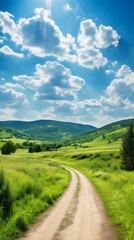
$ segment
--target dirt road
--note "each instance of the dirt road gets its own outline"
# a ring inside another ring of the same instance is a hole
[[[68,168],[69,171],[71,172],[72,178],[70,185],[66,191],[60,199],[55,205],[55,206],[42,215],[42,219],[34,226],[28,231],[25,238],[21,238],[21,240],[109,240],[107,239],[114,240],[116,239],[114,232],[105,214],[104,208],[93,187],[87,178],[83,174],[76,170]]]

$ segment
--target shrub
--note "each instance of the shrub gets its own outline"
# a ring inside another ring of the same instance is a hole
[[[46,145],[45,151],[50,151],[51,149],[52,148],[48,145],[47,147]]]
[[[42,150],[41,146],[38,144],[37,143],[34,147],[34,151],[37,152],[41,152]]]
[[[3,155],[4,154],[7,155],[15,152],[16,150],[16,146],[13,142],[9,141],[7,141],[2,147],[1,151]]]
[[[28,150],[29,153],[34,153],[34,147],[32,146],[30,146]]]

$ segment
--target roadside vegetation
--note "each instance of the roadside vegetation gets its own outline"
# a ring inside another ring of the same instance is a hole
[[[38,155],[31,156],[24,150],[18,150],[15,154],[9,155],[0,155],[0,240],[10,240],[16,237],[21,235],[27,229],[28,225],[35,221],[36,217],[42,212],[49,208],[63,192],[68,185],[70,179],[70,175],[66,170],[59,166],[59,164],[55,163],[54,164],[38,159]]]

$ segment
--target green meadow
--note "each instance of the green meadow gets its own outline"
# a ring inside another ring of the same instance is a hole
[[[60,197],[64,190],[68,185],[70,178],[68,171],[60,167],[58,163],[53,164],[47,161],[35,154],[31,155],[27,153],[27,150],[19,150],[14,154],[7,156],[0,155],[0,184],[1,188],[0,193],[0,200],[2,197],[3,201],[0,210],[0,240],[10,240],[16,237],[21,235],[26,230],[28,226],[31,222],[35,222],[36,218],[39,214],[43,212],[47,209]]]
[[[120,153],[121,140],[126,128],[117,129],[117,127],[113,131],[106,129],[91,133],[87,141],[87,135],[74,139],[66,147],[65,145],[56,151],[51,151],[36,153],[28,153],[28,149],[19,149],[13,154],[8,156],[0,155],[0,174],[4,174],[4,189],[8,186],[9,202],[9,207],[11,204],[11,208],[7,209],[9,213],[7,218],[3,218],[2,213],[2,208],[0,211],[0,240],[8,240],[21,235],[28,227],[30,223],[37,221],[37,216],[51,206],[63,192],[68,185],[70,180],[70,174],[63,168],[63,164],[77,169],[86,175],[93,184],[104,204],[107,214],[113,225],[117,234],[117,239],[122,240],[133,240],[134,232],[134,172],[129,172],[121,169],[120,166],[121,162]],[[18,139],[14,139],[14,142],[21,144],[25,140]],[[35,141],[40,144],[42,142]],[[4,144],[0,142],[1,146]]]

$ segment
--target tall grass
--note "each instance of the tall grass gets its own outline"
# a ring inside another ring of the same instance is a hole
[[[35,217],[48,208],[54,203],[57,198],[61,195],[68,184],[70,179],[70,176],[68,172],[57,164],[48,164],[50,163],[39,159],[39,154],[26,154],[21,152],[10,156],[4,156],[0,155],[0,219],[0,240],[10,240],[16,237],[21,235],[28,227],[30,223],[35,221]]]

